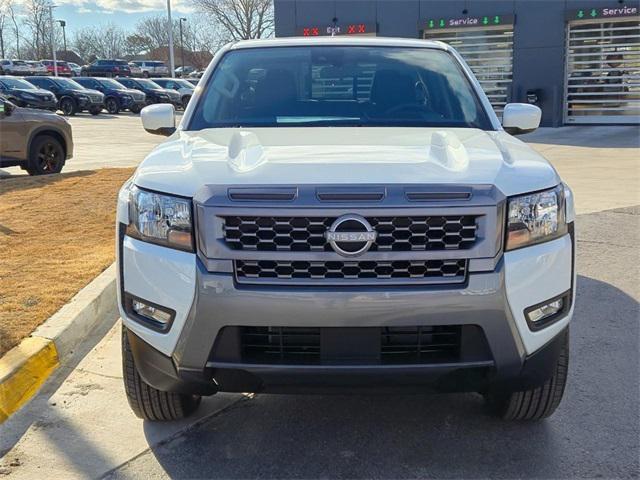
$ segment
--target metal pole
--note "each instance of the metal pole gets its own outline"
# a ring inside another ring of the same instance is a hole
[[[63,34],[63,40],[65,56],[65,60],[66,60],[67,50],[66,31],[66,21],[62,20],[59,20],[59,22],[62,28]]]
[[[183,32],[182,22],[187,20],[186,19],[186,18],[180,18],[179,24],[180,26],[180,32],[181,52],[181,57],[182,69],[181,76],[184,77],[185,73],[184,49]]]
[[[54,7],[55,9],[55,5],[51,4],[49,5],[50,35],[50,40],[53,57],[54,76],[58,77],[57,59],[55,47],[54,30],[53,16],[52,13]]]
[[[167,0],[168,22],[169,53],[170,69],[171,77],[175,79],[175,68],[174,53],[173,36],[172,27],[171,4],[171,0]]]

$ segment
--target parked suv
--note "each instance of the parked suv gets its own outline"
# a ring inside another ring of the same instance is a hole
[[[53,111],[57,111],[57,98],[52,92],[38,88],[32,84],[20,78],[9,76],[0,76],[0,93],[5,98],[18,106],[45,109]]]
[[[71,125],[63,118],[53,113],[21,108],[0,96],[0,151],[0,167],[19,166],[24,169],[31,175],[59,173],[67,160],[73,156],[73,145]]]
[[[186,80],[182,79],[166,78],[155,78],[151,80],[165,89],[177,91],[180,95],[182,107],[186,108],[195,90],[195,86],[191,83]]]
[[[101,60],[97,60],[92,63],[81,68],[81,76],[92,76],[115,77],[119,76],[122,77],[127,77],[131,76],[131,71],[127,61],[121,60],[114,60],[116,59],[108,60],[103,59]]]
[[[169,69],[165,63],[160,61],[135,61],[131,63],[133,63],[139,67],[141,71],[141,75],[145,78],[154,77],[161,77],[169,75]]]
[[[163,88],[159,85],[151,80],[142,78],[138,79],[128,78],[117,78],[116,81],[130,89],[135,89],[143,92],[146,96],[146,100],[147,104],[164,103],[170,103],[177,107],[182,106],[182,101],[179,93],[175,91]]]
[[[72,116],[79,112],[86,111],[93,115],[98,115],[104,107],[104,95],[99,91],[87,89],[80,85],[76,82],[69,78],[33,76],[27,79],[31,84],[55,94],[58,99],[58,108],[67,116]]]
[[[146,106],[141,115],[145,130],[171,137],[148,156],[120,192],[117,211],[119,307],[124,326],[122,341],[125,390],[135,414],[150,420],[177,419],[196,410],[201,396],[222,392],[416,391],[481,392],[494,412],[507,419],[540,419],[550,416],[559,405],[567,381],[568,337],[575,296],[573,195],[547,160],[511,135],[533,131],[540,123],[541,109],[529,104],[506,104],[501,125],[479,83],[454,49],[440,42],[382,38],[331,38],[246,41],[223,48],[204,75],[200,92],[177,127],[172,105]]]
[[[48,71],[46,66],[40,62],[36,61],[26,61],[29,71],[29,75],[47,75]]]
[[[77,77],[73,80],[86,88],[98,91],[104,94],[104,104],[107,111],[111,114],[116,114],[123,110],[127,109],[134,113],[139,113],[146,104],[146,96],[142,91],[130,89],[110,78],[101,78]]]
[[[0,75],[16,75],[20,76],[25,75],[30,75],[30,70],[29,65],[25,61],[17,60],[8,60],[4,59],[0,61]]]

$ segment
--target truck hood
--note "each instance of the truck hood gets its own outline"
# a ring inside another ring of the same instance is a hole
[[[558,184],[560,180],[554,168],[542,157],[524,143],[503,132],[464,128],[447,128],[307,127],[306,128],[209,129],[198,131],[178,131],[165,142],[154,149],[138,168],[133,179],[136,185],[144,188],[191,197],[205,184],[229,185],[380,184],[427,184],[496,185],[506,196],[549,188]]]

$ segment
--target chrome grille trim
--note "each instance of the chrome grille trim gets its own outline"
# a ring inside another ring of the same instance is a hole
[[[393,284],[410,284],[415,283],[426,284],[453,284],[466,282],[467,260],[373,261],[271,261],[235,260],[234,265],[236,280],[240,283],[301,284],[341,285],[352,283],[359,285],[369,283],[388,285]]]
[[[472,247],[476,241],[477,219],[474,215],[450,215],[448,216],[412,216],[370,217],[366,218],[378,235],[369,251],[412,251],[435,250],[463,250]],[[331,251],[331,247],[324,236],[336,217],[262,217],[234,216],[222,218],[225,243],[234,250],[275,251]]]

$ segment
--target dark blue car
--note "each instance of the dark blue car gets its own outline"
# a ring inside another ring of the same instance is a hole
[[[111,114],[116,114],[123,110],[129,110],[133,113],[139,113],[146,104],[146,95],[139,90],[128,88],[112,79],[106,78],[76,77],[73,79],[85,88],[96,90],[104,94],[105,97],[104,102],[106,110]]]
[[[52,92],[39,88],[20,78],[9,76],[0,76],[0,93],[8,100],[21,107],[35,108],[56,111],[58,102],[57,98]]]
[[[182,106],[182,100],[179,93],[173,90],[165,89],[149,79],[117,78],[115,80],[128,88],[140,90],[146,94],[146,101],[147,105],[161,103],[172,103],[176,108]]]

